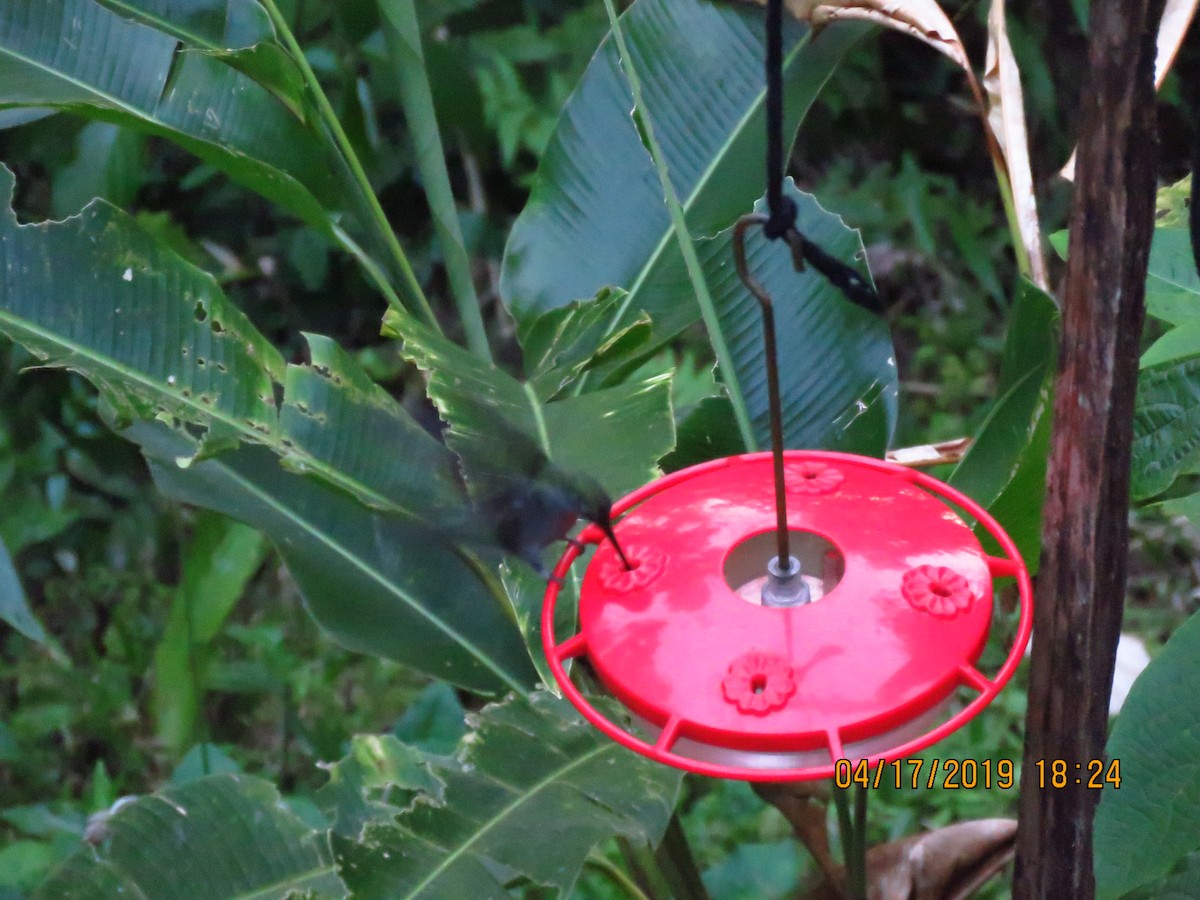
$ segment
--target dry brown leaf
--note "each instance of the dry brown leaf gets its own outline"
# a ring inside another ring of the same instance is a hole
[[[1030,278],[1044,290],[1049,290],[1049,280],[1041,239],[1041,231],[1030,161],[1020,71],[1009,41],[1004,0],[993,0],[989,15],[987,54],[983,81],[988,103],[988,123],[1004,156],[1017,229],[1028,260]]]
[[[971,65],[964,46],[952,22],[935,0],[785,0],[785,7],[800,20],[810,22],[815,30],[840,20],[867,21],[914,36],[954,61],[964,73],[983,124],[988,150],[1001,182],[1007,182],[1017,231],[1025,256],[1029,258],[1029,274],[1039,286],[1048,289],[1048,280],[1030,168],[1018,70],[1003,24],[1003,0],[997,0],[999,29],[989,44],[988,73],[994,72],[997,100],[989,104]],[[742,0],[763,6],[767,0]]]
[[[933,444],[919,445],[887,451],[885,457],[887,461],[912,468],[923,468],[960,462],[973,443],[973,438],[963,437]]]
[[[947,56],[970,74],[970,69],[964,47],[951,21],[934,0],[785,0],[785,8],[799,20],[812,23],[818,29],[839,20],[855,20],[870,21],[882,26],[905,32],[923,41]],[[766,6],[766,0],[745,0],[761,6]]]
[[[1160,88],[1172,66],[1189,28],[1200,5],[1200,0],[1167,0],[1157,36],[1157,47],[1155,81],[1156,88]],[[1073,152],[1070,159],[1059,173],[1063,178],[1073,181],[1075,173],[1076,153]]]
[[[1008,863],[1014,852],[1017,822],[1010,819],[984,819],[960,823],[871,848],[867,854],[868,900],[958,900],[969,896]],[[837,885],[827,880],[805,896],[805,900],[841,900],[842,894]],[[839,868],[838,883],[844,876]]]
[[[1156,74],[1155,79],[1156,87],[1161,87],[1174,62],[1188,30],[1200,4],[1200,0],[1167,0],[1164,10],[1157,38]]]

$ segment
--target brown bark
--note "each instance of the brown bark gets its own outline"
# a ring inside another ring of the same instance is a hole
[[[1155,107],[1152,82],[1154,49],[1151,23],[1157,24],[1164,0],[1113,0],[1093,4],[1087,82],[1082,95],[1079,155],[1063,306],[1063,330],[1043,534],[1043,554],[1036,595],[1035,633],[1020,806],[1014,898],[1087,898],[1093,896],[1092,825],[1098,792],[1074,784],[1075,766],[1103,756],[1112,678],[1126,583],[1127,527],[1131,432],[1149,244],[1153,226],[1156,155]],[[1064,789],[1039,788],[1036,760],[1066,760],[1069,784]]]

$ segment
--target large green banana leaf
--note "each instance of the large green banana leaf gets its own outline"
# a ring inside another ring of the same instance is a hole
[[[750,212],[763,191],[765,139],[761,12],[692,0],[638,0],[620,21],[642,89],[642,115],[650,122],[697,248],[723,342],[730,349],[729,398],[742,421],[750,422],[759,447],[766,446],[769,434],[761,319],[758,305],[734,275],[729,229],[738,216]],[[542,163],[530,201],[513,229],[505,256],[502,292],[525,329],[535,314],[562,307],[612,284],[627,291],[607,322],[610,333],[648,313],[653,325],[652,346],[698,320],[700,312],[664,199],[664,188],[631,111],[632,95],[613,40],[604,43],[566,108]],[[856,307],[815,273],[796,274],[786,247],[751,238],[750,268],[777,298],[786,444],[794,448],[827,447],[881,455],[889,440],[896,416],[896,370],[887,322]],[[830,28],[815,38],[797,23],[790,23],[785,49],[787,127],[794,129],[844,53],[864,32],[857,26]],[[801,207],[801,228],[834,255],[862,268],[859,236],[809,198],[789,187]],[[732,420],[708,405],[702,422],[689,424],[685,458],[703,457],[703,448],[728,444],[700,427]]]
[[[313,829],[288,808],[273,785],[260,779],[233,774],[217,775],[165,789],[153,795],[125,801],[92,829],[97,847],[85,843],[34,894],[45,900],[107,900],[118,897],[190,900],[215,897],[265,900],[296,895],[341,898],[347,894],[336,872],[327,834]]]
[[[0,166],[0,196],[7,202],[0,218],[0,329],[52,365],[74,369],[98,385],[117,425],[156,419],[168,424],[131,433],[146,447],[161,482],[175,494],[250,522],[271,536],[298,578],[314,617],[347,645],[393,658],[476,691],[524,690],[534,681],[531,665],[498,581],[476,559],[439,538],[442,523],[462,521],[466,508],[451,452],[424,432],[392,398],[369,380],[348,355],[324,338],[309,337],[313,365],[288,365],[220,291],[214,280],[153,240],[124,213],[99,200],[68,221],[21,226],[8,206],[13,186],[12,174]],[[264,450],[233,449],[239,444],[261,445]]]
[[[671,336],[699,318],[653,163],[630,115],[633,99],[611,36],[601,47],[566,106],[540,166],[530,200],[513,228],[505,254],[501,286],[503,298],[519,320],[596,294],[605,286],[619,286],[630,292],[619,314],[622,321],[643,310],[651,315],[658,336]],[[749,212],[763,192],[765,174],[763,40],[760,12],[698,0],[638,0],[621,19],[634,64],[641,77],[645,102],[693,233],[705,237],[729,227],[737,216]],[[786,126],[794,130],[847,49],[864,33],[859,26],[829,28],[815,40],[797,23],[789,23],[785,48]]]
[[[431,771],[444,782],[444,794],[410,803],[401,811],[380,808],[356,841],[332,836],[339,871],[348,888],[357,896],[440,900],[509,896],[505,884],[519,880],[554,889],[557,897],[569,896],[586,856],[599,841],[617,834],[638,845],[658,843],[671,815],[681,778],[680,773],[633,754],[594,730],[564,701],[541,692],[484,709],[474,732],[455,758],[431,760]],[[553,839],[553,852],[547,850],[546,839]]]
[[[617,835],[641,846],[661,840],[679,792],[681,773],[632,754],[594,730],[564,701],[540,691],[490,706],[468,718],[473,729],[452,757],[424,753],[389,736],[363,735],[353,739],[348,757],[328,766],[329,782],[316,797],[333,829],[316,828],[298,818],[269,783],[241,774],[214,775],[166,788],[152,795],[124,801],[91,829],[96,846],[82,845],[37,892],[37,897],[90,899],[123,895],[154,900],[189,898],[379,897],[461,898],[508,897],[511,884],[551,887],[558,896],[569,896],[586,858],[598,842]],[[551,854],[536,836],[552,827],[556,846]]]
[[[846,300],[840,291],[811,268],[796,273],[790,252],[782,243],[766,241],[754,230],[748,234],[747,261],[755,277],[771,294],[775,312],[784,444],[791,449],[827,449],[882,456],[894,429],[897,413],[898,374],[887,320]],[[770,447],[769,406],[764,359],[765,349],[760,305],[740,281],[733,266],[731,234],[726,232],[700,246],[719,322],[737,374],[737,391],[729,389],[731,404],[743,404],[753,425],[759,449]],[[851,265],[865,256],[861,238],[836,215],[825,210],[812,196],[799,192],[789,180],[784,191],[797,203],[799,230],[830,253]],[[870,278],[863,263],[857,263],[864,277]]]
[[[157,485],[176,499],[213,509],[250,524],[269,535],[301,589],[307,609],[326,631],[348,648],[390,658],[425,673],[479,693],[526,692],[536,681],[533,666],[500,587],[469,554],[452,546],[432,530],[365,509],[349,497],[308,478],[288,473],[262,448],[243,447],[181,469],[173,460],[188,450],[180,437],[158,424],[141,423],[126,432],[146,453]],[[359,439],[347,432],[346,442]]]
[[[239,60],[257,74],[265,73],[270,90],[208,50],[180,49],[178,35],[160,31],[123,16],[92,0],[8,0],[0,6],[0,108],[30,107],[66,109],[167,137],[225,172],[236,181],[274,201],[314,226],[328,231],[332,227],[325,207],[336,208],[340,196],[325,148],[316,134],[306,128],[299,116],[298,82],[277,52],[246,50]],[[122,4],[127,14],[135,7],[173,12],[178,3],[130,3]],[[276,99],[281,95],[290,101],[292,108]]]

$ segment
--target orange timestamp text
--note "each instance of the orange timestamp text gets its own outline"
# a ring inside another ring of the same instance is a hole
[[[866,760],[839,759],[834,765],[834,783],[843,790],[855,784],[863,788],[878,789],[886,786],[901,789],[905,787],[932,789],[938,787],[949,790],[970,789],[1011,789],[1017,785],[1016,765],[1013,759],[930,759],[911,758],[871,764]],[[1120,760],[1093,759],[1085,763],[1073,764],[1063,760],[1036,760],[1033,765],[1034,782],[1038,788],[1065,788],[1073,785],[1097,790],[1109,784],[1115,789],[1120,787]]]

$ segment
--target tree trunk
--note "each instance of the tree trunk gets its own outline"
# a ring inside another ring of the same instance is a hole
[[[1153,227],[1157,153],[1153,83],[1154,31],[1164,0],[1111,0],[1093,4],[1087,81],[1082,96],[1079,153],[1063,311],[1063,330],[1043,532],[1043,554],[1037,589],[1033,656],[1021,793],[1014,898],[1082,898],[1093,897],[1092,826],[1098,792],[1076,784],[1075,777],[1104,753],[1111,685],[1126,584],[1130,448],[1149,245]],[[1054,759],[1067,762],[1067,786],[1058,790],[1048,784]]]

